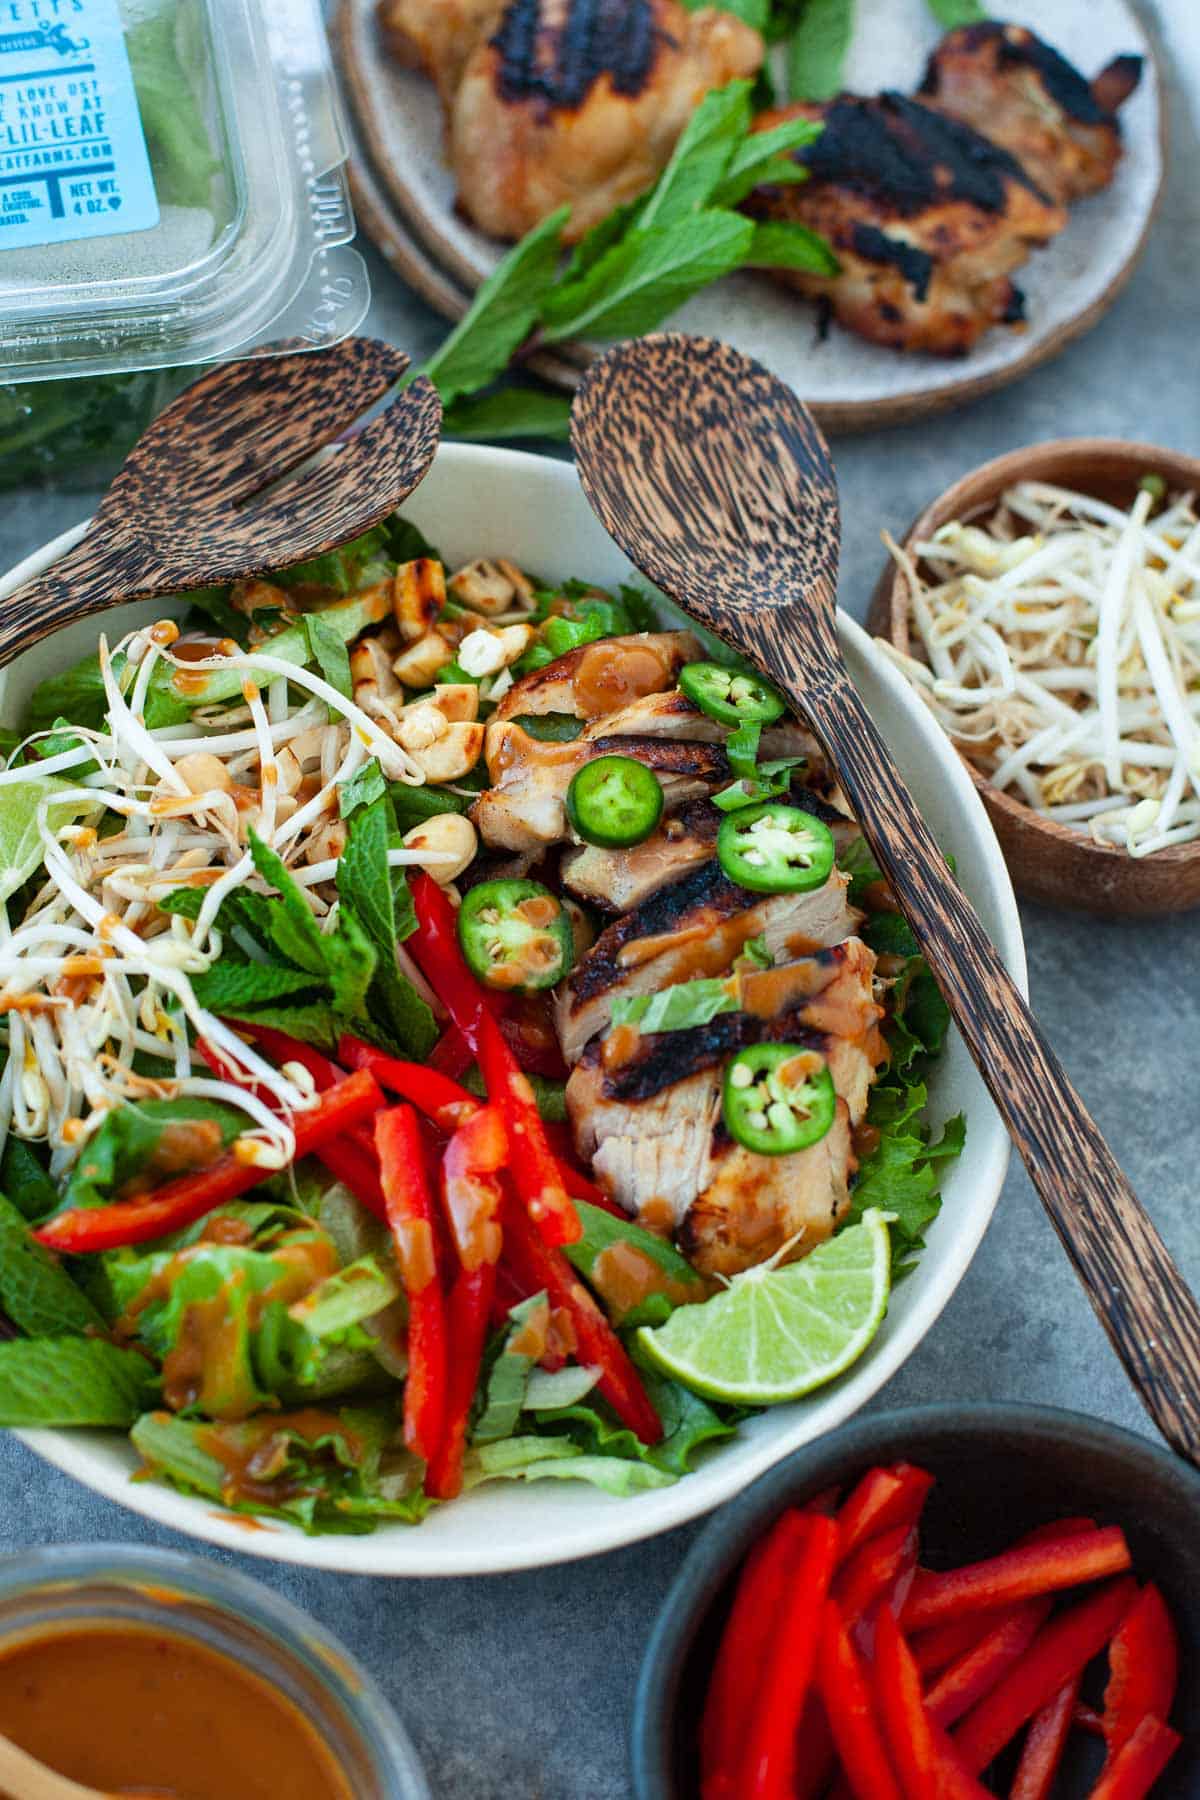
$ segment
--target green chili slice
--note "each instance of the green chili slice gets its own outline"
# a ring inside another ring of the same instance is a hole
[[[726,814],[718,828],[717,847],[719,862],[730,879],[753,891],[778,893],[807,891],[824,885],[835,861],[835,844],[828,827],[809,813],[781,802],[770,802]]]
[[[460,945],[471,972],[489,987],[511,992],[530,992],[550,987],[566,974],[575,958],[571,923],[561,900],[542,884],[531,880],[499,879],[483,882],[468,891],[458,912],[457,926]]]
[[[792,1044],[767,1042],[750,1046],[739,1052],[727,1066],[723,1084],[723,1120],[730,1135],[737,1143],[761,1155],[785,1155],[802,1150],[824,1138],[834,1121],[837,1099],[830,1071],[820,1053]]]
[[[584,764],[576,773],[567,792],[566,807],[570,824],[581,839],[596,846],[618,848],[637,844],[650,835],[659,823],[663,808],[663,790],[654,772],[632,758],[619,755],[604,755]]]
[[[720,723],[734,727],[750,723],[768,724],[780,718],[786,710],[785,699],[768,682],[757,676],[709,662],[684,665],[679,676],[679,685],[686,696],[707,715]]]

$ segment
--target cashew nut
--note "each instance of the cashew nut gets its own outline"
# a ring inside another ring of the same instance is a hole
[[[404,837],[404,846],[418,852],[434,852],[455,857],[452,862],[435,860],[424,866],[435,881],[442,885],[450,884],[466,869],[476,854],[477,834],[469,819],[458,813],[437,814],[410,830]]]
[[[452,659],[453,652],[447,640],[436,632],[429,632],[402,652],[392,664],[393,672],[406,687],[421,689],[428,686],[441,668]]]

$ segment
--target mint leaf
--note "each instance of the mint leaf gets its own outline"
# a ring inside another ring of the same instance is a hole
[[[340,634],[326,622],[318,611],[302,615],[310,656],[324,679],[346,699],[352,698],[352,685],[347,647]],[[330,720],[336,722],[339,715],[332,704],[328,709]]]
[[[448,812],[465,813],[472,802],[470,798],[448,789],[432,785],[413,785],[395,782],[387,789],[398,829],[403,834],[432,817]]]
[[[491,441],[497,439],[543,437],[566,442],[569,436],[571,401],[569,396],[523,386],[511,386],[478,398],[458,398],[443,411],[443,436],[464,441]]]
[[[793,184],[807,179],[808,170],[790,154],[793,150],[807,145],[820,135],[821,123],[800,118],[787,121],[767,131],[752,132],[735,148],[724,177],[713,196],[713,204],[725,207],[735,207],[757,186],[765,184],[778,185]]]
[[[836,275],[841,265],[823,237],[800,224],[781,221],[756,222],[754,238],[744,259],[747,267],[799,269],[822,275]]]
[[[987,12],[978,0],[928,0],[929,9],[943,29],[948,31],[962,25],[977,23],[987,18]]]
[[[200,1005],[217,1014],[243,1011],[248,1008],[275,1003],[303,991],[312,992],[315,978],[306,972],[281,965],[238,961],[224,956],[211,967],[193,977],[193,990]]]
[[[828,101],[841,90],[844,63],[854,30],[854,0],[808,0],[788,47],[788,90],[792,100]]]
[[[643,194],[616,207],[587,232],[576,246],[561,278],[562,283],[572,283],[588,271],[607,251],[613,247],[639,219],[649,199],[649,194]]]
[[[387,784],[377,759],[373,758],[358,769],[339,789],[339,816],[345,821],[350,819],[359,807],[368,805],[387,793]]]
[[[722,811],[732,811],[741,807],[780,797],[790,792],[792,770],[804,766],[807,759],[799,757],[778,759],[758,765],[752,774],[744,777],[712,795],[712,801]]]
[[[669,162],[649,194],[636,224],[639,232],[659,229],[694,216],[707,202],[727,170],[737,142],[746,136],[750,122],[750,81],[741,79],[706,94],[678,139]]]
[[[850,841],[838,854],[837,867],[850,878],[846,897],[852,905],[859,905],[867,890],[885,880],[864,837],[860,836]]]
[[[561,207],[543,221],[503,257],[498,266],[478,290],[467,313],[425,367],[424,373],[435,383],[445,404],[488,385],[502,373],[510,358],[537,321],[544,296],[553,281],[561,249],[561,233],[569,216],[569,207]]]
[[[444,563],[445,559],[440,552],[425,536],[419,527],[396,511],[386,519],[378,529],[384,534],[388,555],[397,565],[424,558]]]
[[[72,1336],[0,1342],[0,1426],[8,1428],[98,1426],[128,1428],[153,1401],[159,1384],[154,1369],[138,1351],[118,1348],[103,1338]]]
[[[585,728],[585,721],[568,714],[548,713],[539,715],[518,715],[513,722],[524,730],[528,736],[543,742],[570,742],[578,738]]]
[[[612,1002],[612,1025],[635,1024],[645,1034],[692,1028],[706,1024],[719,1015],[738,1010],[738,1000],[725,979],[702,978],[667,987],[654,994],[617,995]]]
[[[0,1191],[11,1196],[16,1207],[27,1220],[38,1220],[55,1210],[58,1204],[58,1191],[38,1155],[29,1143],[16,1137],[10,1132],[6,1139],[0,1165]]]
[[[636,227],[608,251],[579,280],[558,285],[547,297],[543,311],[543,335],[551,342],[579,336],[618,337],[651,330],[693,294],[740,265],[754,237],[753,222],[723,210],[701,211],[650,232]]]
[[[359,809],[349,823],[346,845],[338,864],[336,879],[338,893],[343,905],[350,905],[378,951],[394,960],[395,922],[391,879],[387,859],[389,829],[384,796],[380,795],[369,804]]]
[[[285,957],[310,974],[323,978],[327,968],[325,941],[307,899],[275,851],[250,827],[248,831],[248,843],[254,869],[280,895],[269,916],[272,940]]]
[[[30,1337],[49,1337],[105,1330],[104,1320],[55,1258],[34,1238],[21,1212],[0,1194],[0,1309],[20,1331]]]

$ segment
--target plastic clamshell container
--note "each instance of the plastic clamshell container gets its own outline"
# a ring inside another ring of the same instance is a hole
[[[0,19],[0,383],[176,367],[279,348],[321,348],[354,331],[366,311],[370,291],[363,261],[348,245],[354,230],[344,170],[346,151],[318,0],[9,0]]]

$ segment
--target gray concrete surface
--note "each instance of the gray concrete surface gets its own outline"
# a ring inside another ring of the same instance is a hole
[[[404,1715],[440,1800],[613,1800],[628,1793],[626,1731],[637,1666],[654,1614],[697,1527],[586,1564],[475,1582],[388,1583],[277,1569],[248,1558],[231,1559],[317,1615],[365,1661]],[[1200,253],[1200,26],[1192,0],[1164,0],[1160,12],[1173,93],[1171,171],[1167,194],[1141,266],[1116,306],[1088,337],[1020,384],[947,418],[835,444],[845,523],[843,603],[861,618],[880,562],[879,529],[902,530],[921,505],[963,471],[999,451],[1059,435],[1105,433],[1200,449],[1200,305],[1196,275]],[[1196,1072],[1200,1056],[1200,914],[1159,924],[1103,924],[1026,905],[1023,909],[1034,1004],[1051,1038],[1193,1285],[1200,1285],[1200,1239],[1196,1227],[1200,1118]],[[925,1343],[874,1404],[879,1409],[939,1399],[1030,1399],[1077,1409],[1140,1430],[1149,1429],[1018,1164],[1011,1171],[993,1226],[961,1287]],[[182,1544],[45,1467],[12,1441],[0,1444],[0,1551],[59,1541],[135,1540]],[[7,495],[0,509],[0,568],[89,510],[88,495]],[[443,327],[374,261],[377,301],[370,325],[421,356],[438,342]]]

